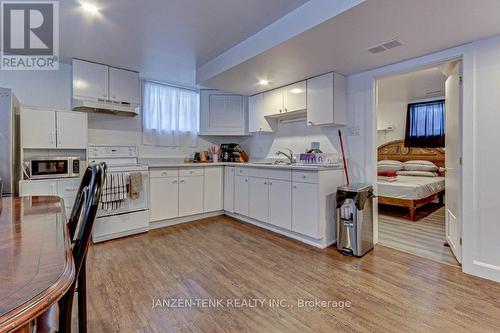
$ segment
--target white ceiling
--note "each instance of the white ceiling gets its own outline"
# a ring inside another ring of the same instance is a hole
[[[60,0],[60,53],[63,61],[75,57],[140,71],[143,77],[163,81],[188,85],[195,85],[195,72],[197,67],[254,34],[269,24],[308,1],[308,0],[120,0],[96,0],[101,13],[95,17],[84,13],[77,0]]]
[[[355,73],[427,54],[490,36],[500,34],[500,0],[368,0],[367,1],[319,25],[232,68],[199,83],[214,88],[248,95],[284,85],[333,70],[345,74]],[[368,53],[368,48],[390,40],[397,37],[403,42],[402,46],[377,54]],[[264,78],[270,81],[269,87],[260,87],[255,83]]]

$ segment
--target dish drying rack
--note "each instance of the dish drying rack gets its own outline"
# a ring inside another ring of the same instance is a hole
[[[297,164],[310,165],[340,165],[342,161],[341,160],[340,154],[313,153],[302,153],[296,155]]]

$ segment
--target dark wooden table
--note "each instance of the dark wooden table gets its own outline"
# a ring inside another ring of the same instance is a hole
[[[59,197],[47,196],[34,197],[1,198],[0,209],[0,332],[23,329],[33,320],[61,298],[70,286],[74,278],[74,268],[67,225],[63,202]]]

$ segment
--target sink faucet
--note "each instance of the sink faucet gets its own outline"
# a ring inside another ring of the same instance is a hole
[[[296,161],[295,160],[294,158],[293,151],[291,149],[287,148],[284,149],[287,149],[289,152],[289,154],[285,153],[281,151],[277,151],[275,154],[276,156],[283,155],[289,159],[291,165],[292,164]]]

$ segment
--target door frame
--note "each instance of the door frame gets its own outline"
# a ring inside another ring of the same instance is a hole
[[[374,144],[372,148],[375,159],[372,182],[374,185],[376,195],[378,193],[377,184],[377,170],[378,138],[377,127],[378,105],[378,84],[379,80],[413,72],[430,68],[437,67],[444,64],[456,61],[462,62],[462,56],[442,61],[430,62],[430,63],[418,65],[419,66],[405,68],[399,71],[392,72],[388,74],[381,75],[374,77],[374,121],[375,135]],[[379,234],[378,227],[378,200],[375,198],[373,210],[374,210],[374,243],[378,243]],[[460,208],[459,206],[460,214],[460,219],[462,219],[462,211],[463,207],[461,206],[462,190],[462,179],[463,181],[462,167],[459,172],[460,182],[459,196]],[[459,137],[460,155],[463,156],[462,146],[463,148],[463,123],[460,121],[459,132]],[[462,119],[463,107],[459,110],[459,119]],[[463,94],[461,94],[461,103],[463,106]],[[460,230],[460,237],[462,237],[463,230]],[[460,223],[461,227],[462,223]]]
[[[464,78],[462,100],[462,112],[461,116],[462,122],[460,130],[461,148],[461,155],[464,162],[460,171],[460,196],[461,236],[463,240],[462,247],[462,271],[481,276],[477,269],[476,264],[473,260],[474,245],[473,234],[473,221],[472,217],[473,207],[473,177],[464,178],[464,174],[473,174],[473,154],[472,145],[466,142],[467,137],[472,144],[473,132],[473,112],[466,114],[464,110],[473,110],[473,56],[465,49],[457,48],[445,51],[387,66],[374,71],[373,75],[370,77],[372,93],[369,100],[372,112],[367,124],[367,139],[369,143],[372,161],[367,180],[374,185],[375,193],[377,193],[377,114],[378,95],[377,83],[380,79],[416,71],[439,65],[451,61],[461,61],[463,70],[462,74]],[[378,243],[378,200],[374,199],[374,243]],[[466,216],[465,212],[469,212]]]

